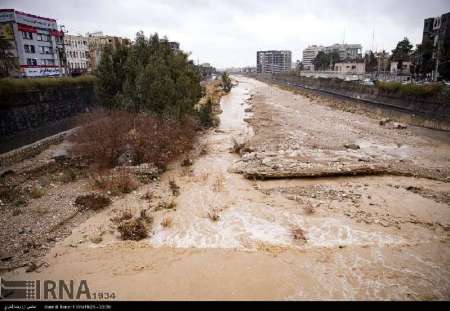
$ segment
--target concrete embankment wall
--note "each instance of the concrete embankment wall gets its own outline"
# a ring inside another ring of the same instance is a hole
[[[6,153],[0,154],[0,173],[4,169],[10,165],[14,164],[37,155],[47,149],[52,145],[57,144],[62,142],[69,133],[72,133],[73,130],[69,130],[46,138],[38,141],[34,143],[11,151]]]
[[[302,88],[327,94],[354,100],[374,109],[381,115],[396,117],[412,125],[435,129],[450,131],[450,95],[448,90],[445,90],[438,95],[428,98],[423,98],[403,97],[396,95],[389,95],[381,93],[376,87],[362,85],[358,83],[345,81],[334,79],[318,79],[294,76],[280,75],[275,75],[271,76],[253,76],[262,81],[281,85],[294,88]]]
[[[16,96],[1,96],[0,109],[0,140],[25,131],[47,126],[55,122],[73,117],[77,114],[86,111],[94,105],[95,101],[95,94],[93,86],[66,86],[24,91]]]

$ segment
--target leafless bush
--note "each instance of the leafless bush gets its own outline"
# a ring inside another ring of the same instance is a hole
[[[215,222],[219,221],[220,217],[219,212],[217,209],[215,209],[211,210],[208,214],[208,217],[214,222]]]
[[[163,200],[159,202],[155,209],[155,211],[166,210],[171,210],[175,209],[177,205],[175,199],[171,198],[173,199],[165,200]]]
[[[141,198],[143,200],[147,201],[151,201],[153,198],[153,193],[151,191],[147,191]]]
[[[39,216],[43,216],[49,213],[50,211],[50,209],[46,206],[37,206],[32,209],[32,212],[38,215]]]
[[[138,219],[134,219],[123,221],[119,224],[117,228],[120,234],[122,239],[125,240],[139,241],[147,237],[148,235],[147,228],[143,220],[139,218]]]
[[[30,194],[33,199],[37,199],[42,197],[46,194],[46,190],[43,188],[39,186],[36,186],[32,188]]]
[[[240,154],[240,153],[244,146],[244,144],[240,143],[234,138],[232,138],[232,142],[233,146],[232,145],[231,152],[233,153]]]
[[[141,210],[138,218],[134,217],[130,210],[126,210],[121,212],[118,216],[111,218],[111,220],[117,227],[117,229],[121,236],[122,240],[129,240],[138,241],[143,239],[148,236],[148,231],[153,222],[153,218],[147,215],[145,210]]]
[[[224,177],[223,175],[219,175],[215,180],[213,186],[213,191],[216,192],[222,192],[224,189]]]
[[[88,158],[99,168],[111,168],[117,165],[119,157],[123,154],[124,149],[132,150],[134,155],[132,164],[153,163],[159,167],[164,167],[169,162],[192,148],[195,135],[195,123],[192,119],[176,120],[166,119],[142,113],[136,114],[123,111],[117,111],[107,112],[100,110],[84,116],[80,120],[81,128],[70,138],[74,143],[73,151],[76,155]]]
[[[175,180],[170,180],[169,183],[170,190],[171,190],[173,195],[175,196],[179,196],[180,192],[180,187],[176,184]]]
[[[193,163],[192,159],[188,158],[187,158],[183,160],[181,164],[182,167],[189,167],[193,165]]]
[[[60,182],[64,183],[68,183],[76,181],[78,177],[77,174],[74,169],[70,168],[66,168],[61,174],[59,178]]]
[[[92,174],[89,179],[91,186],[95,189],[105,192],[109,192],[113,195],[128,194],[135,190],[139,187],[139,183],[136,178],[132,175],[126,172],[121,172]]]
[[[147,210],[143,209],[140,212],[140,214],[139,219],[143,221],[145,223],[149,225],[153,224],[154,219],[153,218],[152,216],[147,215]]]
[[[162,227],[167,228],[171,227],[173,223],[173,219],[169,216],[165,217],[164,217],[161,223]]]
[[[111,199],[105,196],[98,194],[87,194],[89,195],[85,195],[77,197],[75,203],[78,206],[84,208],[82,209],[92,210],[96,211],[104,208],[108,206],[112,203]]]
[[[130,210],[125,210],[120,213],[120,215],[112,217],[111,220],[113,223],[118,224],[125,221],[131,220],[133,217],[133,216]]]
[[[298,228],[292,228],[291,230],[292,238],[297,241],[301,241],[306,242],[307,240],[305,233],[303,229],[296,227]]]
[[[311,215],[315,213],[315,210],[313,206],[309,204],[308,204],[303,207],[304,211],[307,215]]]

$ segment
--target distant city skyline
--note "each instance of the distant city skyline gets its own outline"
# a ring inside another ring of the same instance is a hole
[[[180,42],[183,50],[192,53],[191,58],[196,62],[209,63],[218,68],[255,66],[256,52],[260,50],[292,50],[292,61],[302,60],[302,50],[311,45],[330,45],[341,42],[362,44],[364,50],[374,49],[391,51],[399,41],[406,36],[415,45],[421,42],[424,19],[440,15],[450,11],[448,0],[413,1],[380,0],[376,2],[349,0],[318,0],[314,1],[282,0],[277,1],[265,0],[189,0],[149,0],[109,1],[103,0],[93,1],[81,0],[73,2],[49,0],[45,1],[3,0],[0,8],[11,8],[41,16],[55,18],[60,25],[64,25],[70,34],[84,34],[88,32],[102,31],[106,34],[127,37],[133,40],[137,31],[142,30],[148,35],[155,32],[172,40]]]

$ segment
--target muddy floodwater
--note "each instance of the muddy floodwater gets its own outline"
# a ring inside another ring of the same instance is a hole
[[[44,259],[49,264],[37,272],[26,274],[20,270],[7,274],[8,278],[63,279],[87,280],[91,289],[114,292],[119,300],[354,300],[450,300],[450,187],[446,180],[392,175],[262,180],[248,179],[231,168],[240,161],[250,162],[264,154],[261,162],[270,163],[272,169],[282,167],[285,160],[314,164],[317,159],[338,158],[363,164],[369,161],[396,161],[402,165],[411,159],[418,165],[439,168],[442,173],[449,165],[449,137],[440,133],[435,136],[431,130],[408,129],[400,134],[379,128],[378,121],[311,102],[308,98],[245,77],[235,77],[238,84],[221,102],[220,126],[207,132],[198,142],[203,151],[188,169],[175,162],[155,185],[146,186],[116,201],[110,209],[100,212],[72,231],[72,235],[57,244]],[[121,242],[111,227],[111,217],[118,211],[126,209],[139,210],[149,203],[141,198],[150,189],[161,196],[167,195],[167,184],[174,179],[180,188],[175,210],[155,212],[152,231],[148,238],[139,242]],[[253,150],[245,156],[230,151],[236,141],[249,143]],[[93,243],[89,237],[100,232],[102,239],[101,243]],[[358,144],[358,151],[341,147],[347,143]],[[162,220],[171,217],[172,226],[162,226]],[[280,158],[280,164],[272,163]]]

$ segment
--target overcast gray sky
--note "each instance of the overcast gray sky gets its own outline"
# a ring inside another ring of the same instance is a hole
[[[157,32],[181,43],[183,50],[192,52],[192,58],[201,62],[209,62],[219,68],[238,66],[255,65],[256,51],[267,49],[287,49],[292,51],[294,60],[301,59],[301,51],[307,46],[313,44],[327,45],[344,42],[344,33],[346,43],[361,43],[365,49],[372,49],[373,31],[375,31],[374,49],[392,50],[398,41],[407,36],[415,44],[420,42],[423,24],[423,20],[427,17],[437,16],[450,11],[450,0],[271,0],[68,0],[0,0],[0,8],[12,8],[42,16],[56,18],[59,24],[64,24],[71,34],[102,31],[106,34],[123,36],[133,38],[138,30],[143,30],[146,34]]]

